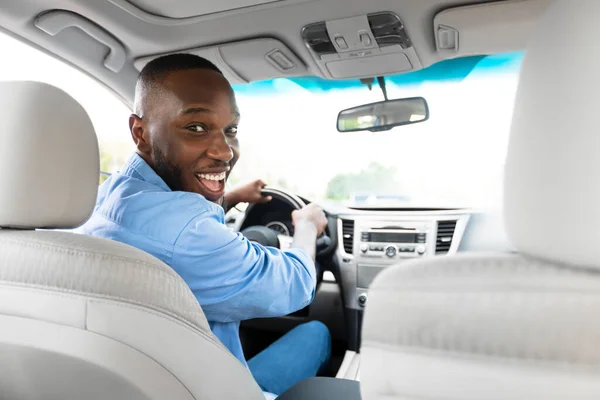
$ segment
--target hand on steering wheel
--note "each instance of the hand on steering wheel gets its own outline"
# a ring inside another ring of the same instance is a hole
[[[325,232],[328,222],[324,212],[320,207],[314,204],[310,204],[300,209],[294,210],[292,213],[292,220],[295,226],[300,223],[306,222],[312,224],[317,230],[317,237],[321,236]]]
[[[317,254],[321,250],[325,249],[331,245],[331,240],[325,233],[328,223],[327,218],[323,210],[318,206],[314,204],[309,204],[301,209],[292,211],[292,220],[295,226],[300,223],[307,222],[313,225],[317,230],[316,250]]]
[[[317,255],[330,249],[332,245],[332,239],[326,235],[326,229],[328,224],[327,219],[322,209],[316,205],[312,204],[306,205],[303,200],[293,194],[289,194],[283,191],[271,188],[264,188],[261,194],[266,197],[283,201],[289,204],[294,210],[292,213],[292,219],[294,223],[301,220],[306,220],[315,226],[317,230],[316,251]],[[249,239],[268,246],[281,248],[280,243],[282,241],[275,232],[263,226],[251,226],[243,229],[242,233]],[[246,215],[251,212],[254,205],[252,203],[246,211]],[[287,245],[291,242],[291,238],[284,241]]]

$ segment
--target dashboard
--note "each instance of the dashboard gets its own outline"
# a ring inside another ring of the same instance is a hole
[[[384,209],[370,208],[356,209],[329,205],[323,207],[329,219],[328,234],[332,240],[331,250],[319,260],[322,267],[333,272],[337,281],[343,287],[345,307],[360,310],[364,308],[368,300],[368,287],[379,272],[390,266],[411,260],[436,256],[450,256],[460,251],[481,250],[480,235],[469,231],[470,226],[481,230],[491,223],[483,220],[480,213],[466,209]],[[294,206],[279,198],[274,198],[271,202],[253,205],[246,212],[241,214],[231,226],[239,232],[248,227],[258,225],[267,227],[273,230],[279,235],[293,236],[294,232],[291,216]],[[469,243],[462,243],[465,237]]]
[[[505,236],[500,214],[467,209],[437,209],[349,208],[331,204],[320,204],[326,213],[329,223],[326,233],[332,239],[327,251],[317,251],[317,260],[322,269],[332,271],[341,292],[349,341],[349,349],[354,350],[360,348],[360,335],[363,311],[368,303],[368,289],[375,277],[386,268],[412,260],[443,256],[450,256],[463,251],[512,251]],[[253,205],[228,224],[237,231],[253,226],[260,225],[276,231],[278,235],[292,236],[294,232],[291,217],[294,206],[276,197],[271,202]]]

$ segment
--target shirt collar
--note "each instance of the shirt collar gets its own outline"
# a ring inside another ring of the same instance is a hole
[[[166,191],[171,191],[171,190],[161,177],[156,174],[156,173],[139,154],[133,153],[125,164],[121,172],[122,175],[135,177],[159,187]]]

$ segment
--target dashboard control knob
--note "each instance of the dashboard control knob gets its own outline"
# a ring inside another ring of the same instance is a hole
[[[366,305],[367,299],[367,294],[365,293],[363,293],[358,296],[358,302],[361,307],[364,307]]]
[[[362,244],[361,247],[361,251],[362,253],[366,253],[368,250],[369,246],[366,244]]]
[[[389,257],[393,257],[397,254],[397,250],[396,247],[392,246],[388,246],[385,250],[385,254]]]
[[[416,249],[417,253],[421,255],[425,253],[426,251],[426,250],[425,246],[421,245],[417,246]]]

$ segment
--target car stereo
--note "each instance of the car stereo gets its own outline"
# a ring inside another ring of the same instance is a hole
[[[371,227],[360,231],[360,248],[361,256],[365,257],[393,259],[406,258],[414,258],[423,256],[427,254],[427,243],[429,227],[427,223],[411,222],[391,226]]]

